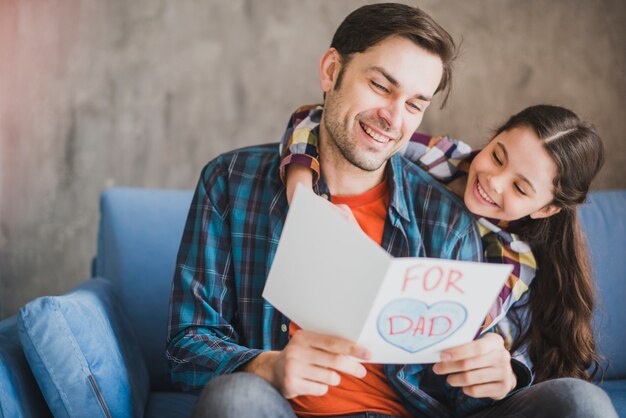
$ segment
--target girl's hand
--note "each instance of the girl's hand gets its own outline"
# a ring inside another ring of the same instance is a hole
[[[298,182],[307,188],[312,189],[313,176],[311,170],[304,166],[296,164],[290,164],[286,170],[286,192],[288,204],[291,204]],[[346,204],[334,205],[334,206],[338,211],[348,222],[353,224],[360,228],[352,212]]]
[[[288,204],[291,204],[292,199],[298,183],[302,184],[305,188],[312,189],[313,185],[313,175],[310,169],[304,166],[297,164],[291,164],[287,166],[285,175],[286,177],[286,195]]]
[[[462,387],[465,394],[472,397],[479,398],[487,397],[496,400],[502,399],[512,390],[516,387],[517,381],[511,365],[511,355],[505,347],[502,337],[495,333],[489,333],[483,337],[467,344],[443,351],[441,355],[441,361],[433,366],[433,371],[438,374],[448,374],[447,381],[452,387]]]

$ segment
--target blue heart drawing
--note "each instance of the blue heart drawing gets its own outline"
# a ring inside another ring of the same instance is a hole
[[[423,302],[412,299],[397,299],[388,303],[380,312],[377,323],[379,333],[383,339],[393,345],[411,353],[415,353],[433,345],[449,337],[460,328],[467,318],[467,312],[464,306],[456,302],[445,301],[436,303],[430,306]]]

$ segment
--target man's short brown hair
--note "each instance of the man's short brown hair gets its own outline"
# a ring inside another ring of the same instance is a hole
[[[360,53],[389,37],[400,36],[410,40],[419,46],[439,57],[443,65],[443,75],[435,93],[442,91],[443,95],[442,108],[449,96],[452,83],[452,64],[457,54],[456,45],[450,34],[419,8],[397,3],[381,3],[361,7],[347,16],[335,32],[330,46],[339,52],[342,62],[342,68],[337,80],[336,89],[340,86],[341,81],[345,67],[351,59],[353,53]]]

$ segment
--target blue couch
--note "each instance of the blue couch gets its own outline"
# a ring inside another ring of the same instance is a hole
[[[93,267],[93,279],[87,280],[66,295],[40,298],[26,305],[19,315],[0,321],[0,417],[51,417],[51,408],[57,416],[111,416],[186,417],[191,409],[196,396],[177,392],[170,383],[164,354],[170,289],[176,254],[192,195],[190,191],[113,188],[102,193],[97,255]],[[610,361],[605,381],[599,384],[609,393],[619,414],[626,416],[626,283],[626,222],[625,218],[626,190],[591,193],[589,201],[579,212],[589,241],[601,299],[597,314],[598,324],[596,328],[600,352]],[[96,328],[101,339],[88,339]],[[98,402],[98,413],[94,414],[88,409]],[[61,384],[72,386],[71,390],[58,390]],[[91,351],[98,351],[100,356],[93,359]],[[110,352],[120,353],[111,359]]]

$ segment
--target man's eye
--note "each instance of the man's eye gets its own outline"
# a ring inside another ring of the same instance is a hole
[[[410,108],[418,112],[422,112],[423,111],[421,107],[413,103],[409,102],[407,103]]]
[[[492,154],[492,156],[494,160],[497,164],[497,165],[501,166],[503,163],[502,161],[495,151],[493,151]]]
[[[389,92],[389,90],[383,86],[373,81],[371,81],[371,84],[378,90],[382,92],[387,93]]]
[[[527,195],[525,191],[520,187],[518,183],[514,183],[514,186],[519,193],[525,196]]]

